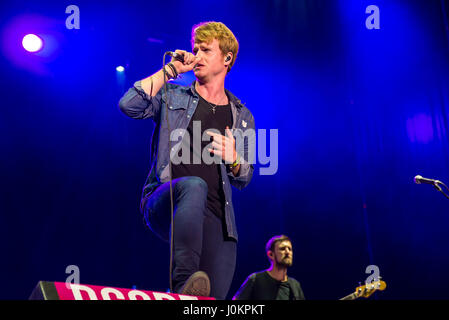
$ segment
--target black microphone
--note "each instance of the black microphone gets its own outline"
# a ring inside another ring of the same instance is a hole
[[[420,175],[416,175],[414,179],[415,183],[418,184],[428,184],[436,186],[440,183],[442,183],[442,182],[438,180],[425,178]]]
[[[184,56],[178,53],[169,51],[168,50],[167,54],[177,60],[181,62],[184,62]]]

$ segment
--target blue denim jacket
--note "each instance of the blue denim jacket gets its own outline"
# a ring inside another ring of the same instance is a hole
[[[151,145],[151,163],[150,170],[143,189],[141,207],[143,211],[145,198],[152,193],[159,185],[169,181],[169,132],[166,119],[167,115],[170,131],[177,129],[187,129],[199,102],[199,97],[194,88],[195,81],[190,87],[186,87],[171,83],[167,83],[167,92],[169,107],[166,107],[166,98],[163,86],[153,98],[148,95],[141,89],[141,84],[138,80],[120,100],[119,106],[123,113],[134,119],[153,119],[156,125],[153,133]],[[225,219],[228,236],[238,240],[234,211],[232,201],[232,191],[231,186],[241,189],[248,185],[252,177],[255,147],[255,128],[254,119],[251,113],[233,94],[226,90],[230,102],[233,120],[233,134],[236,140],[236,149],[239,155],[241,164],[238,176],[234,176],[224,163],[220,164],[225,198]],[[177,154],[177,148],[173,147],[172,152]],[[171,142],[172,147],[176,142]]]

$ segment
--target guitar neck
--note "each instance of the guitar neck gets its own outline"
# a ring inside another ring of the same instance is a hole
[[[352,293],[348,295],[338,300],[355,300],[357,298],[355,293]]]

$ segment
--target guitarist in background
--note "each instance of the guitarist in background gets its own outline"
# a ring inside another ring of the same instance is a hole
[[[266,253],[270,263],[270,267],[264,271],[253,273],[247,278],[233,298],[233,300],[305,300],[304,295],[299,282],[293,278],[287,276],[287,269],[292,266],[293,258],[292,244],[290,239],[284,235],[279,235],[271,238],[266,245]]]

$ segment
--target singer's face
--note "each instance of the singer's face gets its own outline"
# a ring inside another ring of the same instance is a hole
[[[219,47],[219,43],[217,39],[215,39],[209,43],[201,42],[203,43],[195,43],[193,50],[193,53],[201,59],[199,61],[193,70],[197,78],[208,78],[213,77],[219,74],[224,72],[226,75],[226,68],[224,65],[224,56],[222,52]]]
[[[274,262],[278,265],[288,267],[292,266],[293,260],[293,254],[291,242],[286,240],[281,242],[276,243],[275,248],[273,253],[274,255]]]

